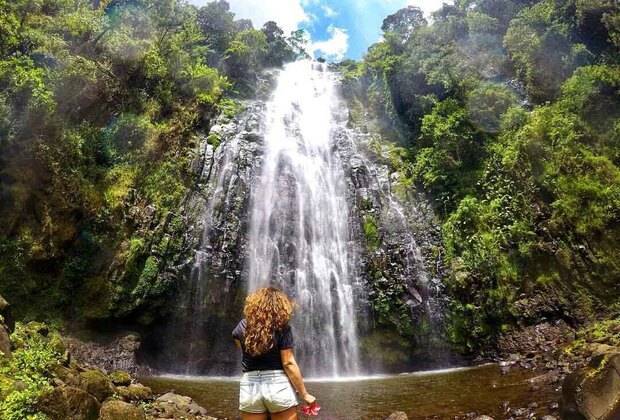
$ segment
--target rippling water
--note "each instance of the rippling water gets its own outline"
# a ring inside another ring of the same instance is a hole
[[[536,402],[538,416],[551,413],[550,405],[558,399],[558,393],[547,388],[534,389],[530,381],[534,374],[528,371],[514,369],[502,376],[498,365],[486,365],[477,367],[453,369],[387,376],[369,377],[352,380],[326,380],[316,379],[307,381],[308,390],[317,397],[322,407],[320,419],[382,419],[395,411],[405,411],[410,419],[437,418],[451,418],[473,412],[490,415],[498,419],[505,417],[505,405],[514,408],[527,407],[529,403]],[[168,377],[155,377],[142,380],[157,392],[175,391],[189,396],[208,409],[210,415],[232,419],[237,418],[238,381],[228,378]]]

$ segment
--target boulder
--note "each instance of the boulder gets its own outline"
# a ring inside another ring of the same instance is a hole
[[[153,405],[153,408],[167,418],[187,418],[191,419],[200,418],[207,418],[207,410],[197,404],[189,397],[176,394],[172,392],[169,392],[157,398]]]
[[[107,398],[114,394],[114,388],[109,378],[102,372],[95,369],[91,369],[80,373],[80,387],[97,398],[98,402],[102,402]]]
[[[55,367],[53,371],[56,378],[60,380],[66,384],[70,386],[76,387],[80,387],[80,383],[81,384],[79,371],[75,368],[71,368],[64,366],[60,365]]]
[[[53,388],[51,391],[40,398],[38,404],[38,409],[53,420],[94,420],[98,418],[100,405],[96,398],[83,390],[79,388],[64,385]]]
[[[589,365],[567,376],[563,384],[561,410],[561,418],[569,420],[610,420],[620,418],[620,353],[607,353],[593,358]]]
[[[9,332],[13,332],[15,325],[15,321],[12,315],[10,305],[0,294],[0,314],[6,327]]]
[[[480,415],[476,417],[475,416],[474,420],[494,420],[493,417],[491,417],[487,415]]]
[[[107,400],[101,407],[99,415],[99,420],[146,420],[146,416],[144,410],[141,408],[119,400]]]
[[[11,345],[8,328],[1,322],[0,323],[0,356],[11,357]]]
[[[385,420],[408,420],[408,417],[406,413],[401,411],[396,411],[389,415]]]
[[[117,386],[127,386],[131,384],[131,377],[129,373],[124,371],[117,370],[117,371],[112,372],[109,376],[113,384]]]
[[[128,386],[120,386],[116,388],[116,392],[123,400],[128,401],[143,401],[152,399],[153,395],[151,388],[148,387],[141,384],[131,384]]]

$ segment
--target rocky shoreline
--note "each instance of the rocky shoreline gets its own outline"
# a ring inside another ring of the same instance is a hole
[[[0,417],[14,419],[30,418],[35,419],[68,420],[140,420],[163,419],[215,420],[205,408],[198,405],[189,397],[170,392],[159,395],[136,380],[135,373],[146,371],[136,363],[135,354],[141,343],[135,335],[123,336],[106,347],[89,342],[82,342],[74,338],[61,337],[56,331],[45,324],[34,322],[13,324],[9,305],[0,295]],[[128,368],[120,371],[119,366]]]

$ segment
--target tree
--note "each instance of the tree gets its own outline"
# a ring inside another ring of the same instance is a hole
[[[206,37],[211,48],[219,55],[223,55],[235,35],[237,29],[234,22],[234,14],[230,11],[230,7],[227,1],[223,0],[216,0],[199,9],[197,18],[198,26]]]
[[[265,35],[267,44],[267,52],[265,56],[265,65],[278,67],[283,65],[284,63],[292,61],[297,57],[293,49],[289,44],[284,36],[284,32],[274,21],[268,21],[263,26],[262,31]]]
[[[414,30],[427,24],[423,11],[419,8],[414,6],[408,6],[385,18],[383,21],[381,28],[384,33],[394,33],[402,37],[402,41],[406,42],[409,38]]]

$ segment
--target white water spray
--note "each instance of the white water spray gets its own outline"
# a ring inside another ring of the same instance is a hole
[[[253,188],[248,256],[249,272],[249,292],[268,285],[276,285],[293,295],[299,307],[293,322],[297,352],[306,372],[315,376],[331,376],[354,375],[358,374],[358,346],[354,300],[355,279],[349,267],[354,249],[349,249],[349,233],[345,175],[340,161],[335,152],[332,133],[337,124],[338,105],[342,103],[337,98],[335,77],[322,65],[305,60],[287,64],[280,74],[275,92],[267,107],[264,131],[265,135],[264,153],[261,177]]]

